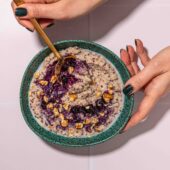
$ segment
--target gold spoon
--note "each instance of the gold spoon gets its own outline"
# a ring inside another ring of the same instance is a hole
[[[30,19],[30,20],[34,27],[36,31],[37,31],[44,41],[48,46],[57,58],[58,60],[57,65],[56,63],[55,74],[58,75],[60,73],[62,65],[64,64],[64,60],[61,56],[60,54],[55,47],[47,35],[41,27],[37,20],[34,18]],[[25,3],[24,2],[23,0],[14,0],[14,1],[17,6],[19,6]]]

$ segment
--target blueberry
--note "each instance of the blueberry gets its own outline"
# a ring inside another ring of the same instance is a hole
[[[96,102],[96,107],[99,111],[100,110],[104,108],[104,103],[103,99],[98,99]]]
[[[67,58],[65,64],[69,66],[75,67],[76,65],[76,60],[72,58],[68,58],[68,60]]]
[[[73,114],[79,113],[79,107],[77,106],[75,106],[71,108],[70,112],[75,113]]]
[[[90,123],[89,125],[86,125],[85,128],[87,132],[92,132],[92,128]]]
[[[80,112],[84,114],[88,113],[87,112],[87,109],[83,106],[82,105],[79,109]]]
[[[50,98],[48,102],[51,103],[55,103],[57,101],[53,98]]]
[[[65,86],[68,82],[68,80],[67,76],[62,76],[61,79],[62,82]]]
[[[90,114],[96,114],[97,112],[96,108],[91,104],[91,105],[86,106],[88,107],[87,112]]]
[[[41,103],[41,106],[44,111],[46,108],[46,104],[43,100]]]
[[[61,70],[65,72],[66,71],[68,70],[68,65],[65,64],[63,65]]]

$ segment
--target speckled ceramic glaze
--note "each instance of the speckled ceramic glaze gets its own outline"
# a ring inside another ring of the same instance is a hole
[[[119,133],[125,125],[129,119],[132,112],[134,101],[133,95],[129,97],[125,96],[124,100],[124,104],[121,112],[116,120],[111,126],[111,127],[95,136],[89,137],[83,137],[79,138],[71,137],[66,137],[55,134],[47,130],[39,125],[34,118],[31,112],[29,105],[29,100],[28,95],[30,84],[34,74],[40,65],[44,60],[51,52],[49,48],[45,48],[38,54],[34,57],[28,66],[24,74],[24,75],[21,86],[20,95],[20,102],[21,108],[23,115],[24,118],[29,127],[39,136],[43,139],[47,141],[52,143],[57,144],[68,146],[84,146],[97,144],[105,141]],[[65,49],[69,47],[71,47],[78,46],[78,47],[86,49],[99,53],[109,60],[117,69],[124,84],[130,77],[130,75],[124,64],[121,61],[114,53],[102,46],[94,43],[93,42],[89,42],[78,40],[69,40],[67,41],[62,41],[55,44],[56,48],[59,50]]]

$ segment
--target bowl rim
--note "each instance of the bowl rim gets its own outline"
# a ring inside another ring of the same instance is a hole
[[[88,146],[97,144],[102,143],[111,138],[117,135],[123,128],[127,123],[129,119],[131,116],[134,104],[134,96],[124,96],[124,105],[122,110],[116,121],[108,128],[104,131],[94,136],[88,137],[67,137],[56,134],[51,132],[44,128],[40,125],[38,123],[34,118],[31,112],[29,105],[29,97],[28,95],[30,84],[34,74],[38,67],[44,60],[48,55],[45,53],[51,53],[51,52],[48,47],[45,47],[37,54],[33,57],[26,69],[23,76],[20,89],[20,103],[21,111],[25,121],[32,131],[45,141],[55,144],[72,147],[74,146],[78,147],[83,146]],[[60,49],[64,49],[71,46],[78,46],[81,48],[80,46],[84,46],[89,48],[85,48],[83,49],[89,49],[100,54],[101,54],[108,60],[116,67],[118,72],[121,77],[123,84],[130,78],[130,74],[124,63],[121,61],[117,55],[105,47],[94,42],[92,42],[81,40],[63,40],[65,41],[60,41],[53,44],[60,50]],[[40,60],[42,61],[38,64],[35,62]],[[106,56],[102,53],[107,53],[108,56]],[[113,63],[113,60],[119,62]],[[122,67],[118,69],[117,66]],[[113,58],[108,57],[109,55]],[[64,46],[63,48],[61,47]]]

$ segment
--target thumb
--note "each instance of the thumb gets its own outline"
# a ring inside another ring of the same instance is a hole
[[[159,75],[161,72],[161,70],[157,66],[156,61],[152,60],[154,61],[149,62],[149,63],[142,71],[138,73],[127,81],[125,85],[125,87],[123,91],[125,94],[126,95],[130,95],[136,92],[142,88],[150,81],[155,77]]]
[[[57,8],[55,6],[55,4],[24,4],[22,5],[21,5],[17,8],[15,10],[15,15],[21,19],[25,19],[38,18],[42,18],[55,19],[56,14],[55,14],[57,10],[53,8]]]

